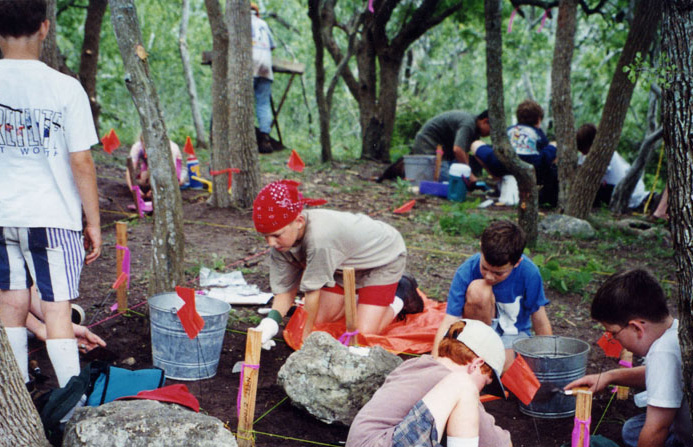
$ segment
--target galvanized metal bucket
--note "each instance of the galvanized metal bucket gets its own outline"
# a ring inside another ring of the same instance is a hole
[[[152,355],[154,366],[162,368],[167,378],[189,381],[209,378],[214,376],[217,370],[229,313],[231,307],[228,303],[218,300],[202,296],[196,296],[196,309],[205,322],[204,326],[195,339],[189,339],[177,315],[177,311],[182,307],[183,302],[174,292],[155,295],[148,300],[150,315]]]
[[[590,348],[589,344],[579,339],[557,336],[536,336],[529,338],[516,340],[513,345],[513,349],[523,356],[541,384],[542,389],[561,389],[570,382],[585,375],[587,359]],[[556,392],[551,394],[548,399],[535,400],[528,405],[520,404],[520,411],[524,414],[534,417],[551,419],[574,416],[575,410],[575,397]]]

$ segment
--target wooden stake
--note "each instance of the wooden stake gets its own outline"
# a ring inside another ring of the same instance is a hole
[[[629,387],[622,386],[618,386],[617,389],[617,397],[616,395],[617,400],[627,400],[629,396]],[[620,356],[620,360],[627,362],[632,365],[633,359],[633,353],[625,349],[623,349]]]
[[[434,175],[434,181],[438,182],[439,180],[442,161],[443,153],[442,146],[438,144],[436,152],[435,168]]]
[[[343,274],[345,305],[346,327],[346,332],[353,332],[357,330],[357,317],[356,302],[355,279],[355,270],[352,268],[343,268]],[[351,336],[349,345],[356,345],[357,336]]]
[[[591,417],[592,397],[592,392],[588,391],[588,388],[585,387],[573,388],[574,395],[576,396],[576,410],[575,414],[576,424],[580,424],[576,421],[589,421]],[[584,443],[585,433],[589,433],[590,428],[590,424],[587,423],[584,430],[581,429],[577,443],[571,447],[590,447]]]
[[[237,443],[239,447],[255,447],[255,440],[252,432],[256,399],[261,349],[262,331],[254,328],[249,328],[247,332],[246,350],[244,364],[242,372],[243,376],[240,412],[238,419],[237,438]],[[257,368],[251,366],[258,365]]]
[[[118,307],[118,312],[122,312],[128,309],[127,281],[124,281],[117,289],[116,291]],[[123,247],[127,247],[127,222],[116,222],[116,244]],[[123,271],[122,267],[125,251],[118,249],[116,253],[117,271],[116,278],[119,278]]]

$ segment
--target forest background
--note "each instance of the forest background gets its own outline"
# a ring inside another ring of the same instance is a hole
[[[390,151],[391,159],[407,153],[416,132],[427,119],[446,110],[457,109],[478,113],[486,108],[486,63],[483,0],[465,2],[464,8],[426,33],[409,48],[401,75],[394,134]],[[305,63],[306,70],[300,81],[294,81],[278,119],[285,145],[296,150],[308,164],[320,162],[320,144],[318,114],[315,97],[315,51],[306,4],[296,1],[259,1],[262,16],[272,28],[277,46],[273,57]],[[611,79],[629,28],[628,19],[631,1],[607,2],[602,14],[587,15],[578,7],[577,28],[571,78],[576,127],[585,122],[598,123]],[[557,8],[551,18],[543,19],[544,10],[524,6],[525,17],[516,16],[509,33],[508,22],[514,7],[510,2],[502,2],[505,110],[509,120],[514,120],[515,106],[530,96],[544,107],[547,117],[545,131],[552,137],[550,113],[551,75]],[[137,9],[144,45],[170,137],[180,144],[195,134],[178,45],[181,8],[179,3],[159,0],[137,0]],[[99,134],[114,128],[124,143],[134,143],[140,131],[139,117],[123,80],[124,69],[107,9],[101,31],[97,78],[97,101],[100,105]],[[212,49],[212,38],[206,9],[202,1],[191,1],[187,39],[201,112],[208,138],[210,126],[212,73],[209,65],[201,65],[202,53]],[[353,159],[362,155],[358,105],[341,81],[335,89],[331,123],[334,159]],[[57,2],[57,42],[68,66],[75,70],[80,65],[87,1],[64,0]],[[643,81],[634,93],[617,150],[631,162],[646,130],[649,84]],[[288,75],[276,74],[273,87],[275,103],[289,80]],[[652,157],[645,179],[648,188],[652,186],[658,157]],[[344,8],[362,7],[362,2],[345,2]],[[660,175],[656,188],[661,191],[667,177]],[[326,64],[328,80],[335,64]],[[198,150],[198,156],[204,161],[208,154]]]

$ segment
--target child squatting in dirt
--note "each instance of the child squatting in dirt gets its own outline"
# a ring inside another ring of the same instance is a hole
[[[646,388],[647,412],[627,420],[622,429],[623,440],[628,447],[645,446],[662,447],[693,446],[693,428],[687,402],[684,396],[681,351],[678,336],[678,321],[670,315],[663,290],[655,278],[645,270],[635,269],[611,275],[598,289],[591,306],[591,317],[600,323],[611,337],[636,355],[645,357],[645,365],[631,368],[621,368],[586,376],[568,384],[565,388],[569,389],[579,386],[588,386],[593,393],[603,390],[609,385],[617,385]]]
[[[505,370],[509,367],[514,358],[512,345],[515,340],[529,337],[531,328],[538,335],[552,335],[552,329],[544,307],[550,302],[545,297],[542,279],[538,269],[534,263],[522,254],[526,243],[524,231],[513,222],[504,220],[491,223],[483,232],[481,238],[481,252],[470,257],[456,271],[448,294],[446,313],[435,336],[432,354],[436,357],[438,344],[447,332],[449,327],[461,317],[479,320],[493,327],[500,336],[506,349]]]
[[[364,215],[330,210],[303,210],[304,205],[321,205],[327,201],[304,198],[298,189],[298,181],[280,180],[269,184],[260,191],[253,204],[253,219],[256,230],[264,237],[271,248],[270,259],[270,284],[274,297],[271,311],[258,327],[262,332],[263,348],[268,349],[275,345],[272,339],[278,332],[279,325],[292,305],[298,291],[303,292],[307,317],[303,333],[303,340],[312,331],[315,323],[336,321],[344,316],[345,310],[342,268],[354,267],[357,298],[357,328],[360,334],[379,334],[403,308],[403,301],[395,296],[398,283],[405,270],[407,253],[403,238],[394,227]]]
[[[388,375],[384,383],[357,415],[352,423],[346,443],[346,447],[370,447],[441,446],[441,438],[447,434],[447,447],[510,447],[511,442],[509,433],[495,425],[494,418],[485,411],[479,400],[480,391],[488,385],[488,393],[504,397],[503,389],[499,379],[505,359],[503,343],[497,333],[489,326],[477,320],[460,320],[451,325],[439,345],[437,358],[427,355],[405,361]]]

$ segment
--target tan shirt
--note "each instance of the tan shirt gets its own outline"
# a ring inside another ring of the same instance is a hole
[[[306,227],[303,239],[288,251],[283,253],[272,248],[270,259],[270,283],[272,292],[276,294],[290,291],[297,286],[302,293],[317,290],[325,286],[332,287],[337,283],[341,284],[341,270],[347,266],[356,269],[356,288],[368,285],[386,285],[396,283],[400,278],[404,270],[406,257],[406,248],[402,237],[396,229],[386,223],[374,220],[365,215],[321,209],[303,210],[306,221]]]
[[[396,426],[401,422],[417,402],[441,380],[452,371],[429,355],[424,355],[418,358],[407,360],[393,371],[367,404],[359,412],[351,425],[345,447],[391,447],[393,434]],[[479,447],[511,447],[510,433],[495,425],[495,419],[485,411],[483,406],[479,403]]]

